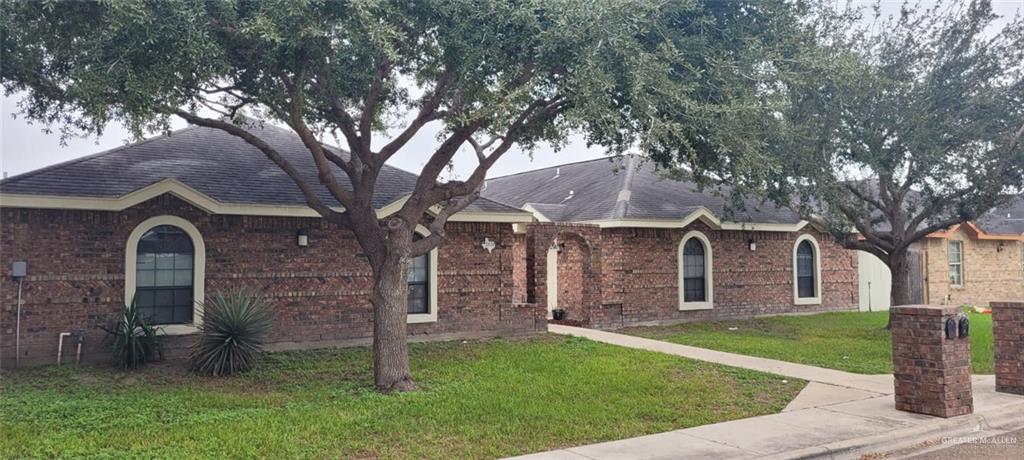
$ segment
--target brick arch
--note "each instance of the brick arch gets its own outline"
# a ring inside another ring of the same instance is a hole
[[[590,310],[601,303],[600,281],[601,277],[600,248],[600,229],[593,225],[552,223],[530,224],[527,231],[527,271],[526,296],[528,301],[547,307],[548,300],[547,269],[547,251],[554,243],[561,247],[558,262],[558,307],[566,309],[568,322],[585,325],[590,322]]]

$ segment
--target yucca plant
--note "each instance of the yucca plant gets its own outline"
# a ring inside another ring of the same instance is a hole
[[[272,306],[263,295],[250,290],[241,289],[227,292],[215,292],[203,306],[203,317],[200,338],[191,351],[192,368],[196,372],[216,376],[236,374],[251,369],[262,350],[263,341],[273,322]]]
[[[149,325],[140,312],[134,299],[124,309],[120,316],[109,326],[101,326],[108,334],[107,341],[118,365],[127,370],[135,369],[153,360],[162,358],[160,343],[157,336],[159,328]]]

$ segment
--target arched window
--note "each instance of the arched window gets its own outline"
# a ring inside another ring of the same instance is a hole
[[[437,320],[437,254],[438,250],[434,248],[426,254],[413,259],[407,278],[408,287],[407,322],[412,323],[433,322]],[[416,239],[427,236],[431,233],[423,226],[419,226],[416,231]]]
[[[198,229],[186,220],[173,216],[159,216],[148,219],[137,226],[128,238],[125,254],[125,303],[136,302],[140,311],[152,324],[163,325],[164,334],[193,333],[202,318],[201,303],[204,299],[205,247]]]
[[[820,251],[816,240],[811,235],[804,235],[797,239],[794,250],[794,303],[799,304],[817,304],[821,302]]]
[[[703,244],[696,238],[691,238],[685,243],[683,252],[684,262],[684,302],[701,302],[706,301],[706,296],[705,283],[706,279],[705,272],[705,252]]]
[[[680,244],[679,255],[679,310],[704,309],[713,308],[712,252],[710,242],[703,233],[696,231],[691,231],[684,236]]]
[[[161,225],[151,229],[144,234],[137,245],[135,300],[141,313],[153,324],[189,324],[193,322],[193,272],[194,248],[190,239],[184,231],[177,227],[169,225]]]

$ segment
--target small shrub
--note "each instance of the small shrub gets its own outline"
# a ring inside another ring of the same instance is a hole
[[[131,303],[125,307],[118,319],[110,326],[102,327],[108,334],[107,340],[117,363],[124,369],[128,370],[135,369],[153,360],[163,358],[158,337],[158,328],[152,326],[147,323],[138,310],[134,298]]]
[[[262,350],[263,339],[271,327],[273,319],[272,307],[264,296],[247,290],[238,290],[225,293],[214,293],[204,305],[200,338],[191,350],[191,361],[193,370],[200,373],[217,376],[235,374],[251,369]]]

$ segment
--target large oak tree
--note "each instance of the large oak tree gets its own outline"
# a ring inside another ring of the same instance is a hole
[[[616,154],[636,146],[677,145],[693,156],[714,157],[715,113],[743,111],[754,82],[744,77],[764,35],[790,13],[787,2],[664,2],[652,0],[550,0],[286,1],[117,0],[101,2],[2,2],[2,80],[7,95],[22,94],[21,115],[63,129],[65,134],[98,133],[110,122],[122,122],[137,135],[167,129],[173,116],[201,126],[223,130],[255,146],[292,178],[310,206],[330,222],[353,233],[373,268],[374,380],[381,392],[413,389],[406,344],[406,277],[411,259],[439,245],[445,238],[444,223],[478,197],[487,170],[515,145],[527,152],[543,141],[558,145],[574,132]],[[396,155],[419,155],[425,163],[413,192],[397,212],[380,218],[371,204],[382,167]],[[288,126],[303,141],[319,170],[319,183],[307,183],[282,156],[249,129],[254,119]],[[445,181],[441,175],[460,149],[475,153],[479,163],[466,178]],[[428,124],[440,131],[433,151],[409,151],[408,142]],[[324,146],[329,139],[339,139],[349,153],[340,156]],[[323,202],[313,188],[326,187],[335,202]],[[428,226],[430,236],[414,239],[416,225]],[[340,185],[339,174],[346,175],[351,188]]]
[[[779,39],[789,43],[775,48],[783,52],[765,60],[759,96],[762,118],[744,117],[727,144],[734,146],[726,164],[694,164],[703,175],[731,185],[738,195],[758,195],[797,211],[802,217],[829,230],[844,247],[874,254],[892,270],[892,305],[913,303],[910,246],[932,233],[979,217],[1024,189],[1024,17],[1010,18],[999,28],[988,0],[968,2],[940,1],[926,8],[907,3],[894,15],[885,14],[880,4],[868,9],[835,9],[832,4],[817,8],[803,28]],[[680,163],[678,156],[665,155],[666,163]]]

